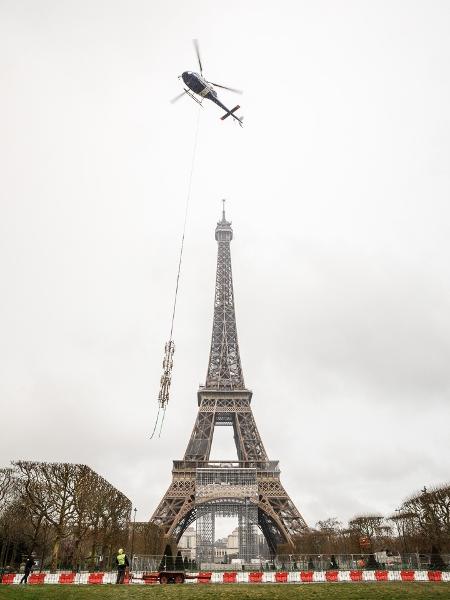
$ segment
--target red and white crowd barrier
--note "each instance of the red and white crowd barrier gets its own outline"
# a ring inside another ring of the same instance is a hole
[[[450,572],[415,570],[403,570],[399,571],[379,570],[372,571],[356,570],[329,570],[324,571],[258,572],[223,572],[201,573],[199,578],[189,579],[185,583],[209,583],[213,584],[242,583],[254,584],[267,583],[289,583],[293,584],[331,582],[372,582],[387,581],[450,582]],[[116,572],[98,573],[63,573],[54,574],[50,573],[32,573],[28,579],[28,584],[32,585],[41,584],[87,584],[94,585],[116,583]],[[1,584],[19,584],[23,574],[3,574]],[[140,584],[155,584],[155,581],[151,582],[142,580],[143,573],[134,573],[134,579],[126,581],[126,583]]]

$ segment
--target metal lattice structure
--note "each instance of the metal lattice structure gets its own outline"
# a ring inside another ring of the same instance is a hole
[[[215,292],[213,330],[206,382],[198,391],[198,413],[184,459],[173,463],[172,483],[152,516],[152,521],[162,527],[168,537],[173,537],[178,541],[186,528],[197,518],[197,549],[202,559],[210,559],[214,541],[214,520],[216,515],[238,515],[240,557],[247,561],[255,555],[255,524],[260,527],[274,555],[278,544],[292,544],[293,536],[307,532],[307,525],[281,484],[278,462],[269,460],[257,428],[251,408],[252,392],[245,387],[238,344],[233,291],[230,245],[233,235],[231,223],[226,220],[223,210],[222,219],[217,225],[215,235],[218,245],[217,271]],[[215,426],[232,426],[239,460],[214,462],[209,460]]]
[[[216,517],[238,517],[239,557],[247,563],[258,556],[258,506],[247,499],[240,500],[218,499],[214,501],[198,505],[196,513],[196,555],[199,565],[214,562],[215,535],[215,523]]]
[[[237,516],[238,520],[239,555],[246,563],[258,556],[258,540],[257,536],[258,514],[258,493],[257,470],[253,468],[243,468],[224,463],[221,467],[197,468],[196,473],[196,486],[195,491],[197,507],[196,518],[196,530],[197,560],[201,563],[214,563],[215,523],[216,516],[229,517]]]
[[[221,219],[216,228],[215,238],[218,243],[218,251],[213,323],[211,347],[206,382],[206,388],[229,389],[245,389],[241,365],[238,342],[235,313],[232,274],[230,244],[232,237],[231,223],[225,220],[225,210]]]

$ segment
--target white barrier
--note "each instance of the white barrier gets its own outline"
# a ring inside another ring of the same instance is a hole
[[[361,571],[361,581],[368,582],[390,581],[397,582],[401,581],[440,582],[450,583],[450,572],[415,570],[409,570],[405,571]],[[300,584],[332,582],[352,583],[355,579],[349,571],[344,570],[340,571],[313,571],[310,581],[301,571],[287,572],[287,583],[294,584]],[[249,572],[236,571],[236,583],[240,584],[255,585],[250,579]],[[88,585],[90,573],[77,573],[74,577],[73,585]],[[261,583],[268,583],[277,584],[277,574],[271,571],[261,573]],[[42,584],[59,584],[61,574],[45,573]],[[115,584],[117,572],[107,572],[101,577],[100,584]],[[224,580],[224,572],[212,572],[210,584],[222,584]],[[15,585],[19,584],[22,577],[21,573],[10,576],[6,576],[8,584]],[[130,584],[144,584],[143,572],[135,572]],[[198,583],[198,579],[185,579],[186,583]],[[198,576],[198,572],[189,575]],[[278,580],[283,576],[279,575]]]
[[[388,571],[388,580],[391,581],[401,581],[401,573],[398,571]]]
[[[375,572],[373,571],[363,571],[363,581],[376,581],[375,574]]]

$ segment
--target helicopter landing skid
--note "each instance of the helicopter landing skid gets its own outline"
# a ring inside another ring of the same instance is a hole
[[[184,89],[185,93],[189,96],[203,108],[202,101],[196,98],[192,92],[185,88]]]

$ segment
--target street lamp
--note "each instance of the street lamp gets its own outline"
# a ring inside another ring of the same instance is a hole
[[[132,531],[131,546],[131,553],[130,551],[131,559],[131,571],[133,571],[133,564],[134,548],[134,544],[135,526],[136,518],[137,508],[134,508],[134,514]]]

